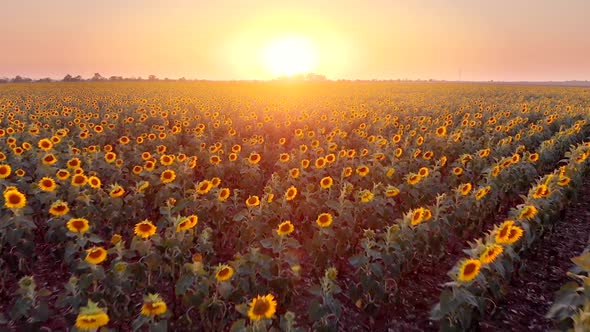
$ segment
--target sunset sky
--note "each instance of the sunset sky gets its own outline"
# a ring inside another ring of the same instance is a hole
[[[3,0],[0,15],[0,77],[25,76],[35,78],[48,77],[61,78],[68,73],[90,78],[96,71],[104,75],[178,77],[224,80],[229,79],[269,79],[277,75],[311,71],[325,75],[331,79],[401,79],[494,80],[590,80],[590,1],[586,0],[446,0],[333,1],[323,0],[277,1],[117,0],[88,1],[72,0]]]

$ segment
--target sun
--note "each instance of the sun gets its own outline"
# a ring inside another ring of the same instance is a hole
[[[292,76],[296,74],[312,72],[316,68],[318,57],[316,49],[311,41],[304,37],[281,37],[270,41],[263,50],[263,62],[268,71],[274,76]]]

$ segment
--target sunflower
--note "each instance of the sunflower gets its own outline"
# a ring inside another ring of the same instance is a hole
[[[359,197],[360,195],[361,202],[366,203],[372,201],[374,197],[374,194],[369,190],[363,190],[362,192],[361,190]]]
[[[386,171],[386,177],[391,178],[395,173],[395,168],[391,167]]]
[[[476,200],[480,200],[488,194],[491,189],[491,186],[487,186],[479,189],[475,192],[475,196]]]
[[[3,196],[5,201],[4,205],[8,208],[13,209],[20,209],[25,207],[27,202],[25,195],[17,189],[13,187],[9,187],[3,192]]]
[[[46,154],[42,159],[43,164],[48,165],[52,165],[56,163],[57,162],[57,158],[52,154]]]
[[[68,221],[66,225],[69,231],[73,233],[77,233],[81,234],[86,232],[89,228],[89,222],[87,219],[83,218],[73,218]]]
[[[255,298],[249,303],[249,308],[247,313],[249,318],[253,321],[257,321],[265,318],[269,319],[275,314],[276,310],[277,303],[272,294],[268,294],[264,296],[259,295]]]
[[[81,167],[81,162],[79,158],[73,158],[69,160],[68,160],[66,164],[67,164],[67,168],[71,169],[75,169]]]
[[[56,172],[56,176],[59,180],[63,181],[67,180],[70,176],[70,172],[68,170],[64,169],[61,169]]]
[[[316,222],[316,224],[320,227],[324,228],[328,227],[332,224],[333,220],[333,218],[332,214],[328,213],[322,213],[317,217]]]
[[[261,159],[261,158],[260,154],[254,152],[249,155],[248,160],[249,163],[254,165],[259,163]]]
[[[221,188],[218,193],[218,197],[217,197],[219,201],[224,201],[228,199],[231,193],[230,189],[228,188]]]
[[[142,181],[137,184],[137,190],[138,192],[142,192],[146,190],[150,185],[151,184],[147,181]]]
[[[548,197],[550,193],[548,188],[546,185],[542,184],[541,184],[533,188],[533,198],[543,198]]]
[[[198,216],[194,215],[193,215],[180,219],[176,228],[176,232],[180,232],[194,228],[197,225],[198,221]]]
[[[308,168],[310,164],[310,160],[308,159],[302,159],[300,163],[301,167],[301,168],[306,169]]]
[[[414,185],[420,182],[421,181],[421,177],[417,174],[413,173],[409,173],[407,176],[407,183],[411,185]]]
[[[109,193],[109,196],[113,198],[117,198],[122,196],[126,193],[125,192],[124,188],[117,184],[113,184],[112,186],[111,184],[111,189]]]
[[[394,197],[398,195],[399,195],[400,191],[399,189],[393,186],[389,185],[388,185],[385,190],[385,193],[386,197]]]
[[[122,240],[122,236],[120,234],[116,233],[111,237],[110,243],[114,245],[115,245],[121,242]]]
[[[353,169],[350,167],[345,167],[342,172],[342,176],[344,177],[348,177],[352,176],[353,172]]]
[[[254,207],[259,205],[260,203],[259,197],[255,195],[254,196],[250,195],[246,201],[246,205],[249,207]],[[295,193],[296,195],[296,191],[295,189]]]
[[[60,200],[57,200],[50,206],[49,213],[54,216],[62,216],[68,213],[70,210],[67,202],[64,202]]]
[[[463,172],[463,168],[459,167],[454,167],[453,170],[453,174],[457,176],[461,175]]]
[[[505,244],[507,243],[511,228],[514,227],[514,221],[510,220],[505,220],[497,229],[495,232],[495,242],[501,244]]]
[[[95,331],[99,328],[108,324],[109,320],[109,316],[105,312],[104,310],[100,308],[93,302],[89,300],[87,306],[80,308],[79,314],[77,316],[75,324],[76,328],[83,331]]]
[[[414,226],[418,225],[419,224],[423,221],[424,221],[423,209],[421,208],[419,208],[414,210],[410,213],[411,219],[411,225]]]
[[[45,151],[48,151],[52,149],[53,145],[53,144],[50,139],[44,138],[40,140],[39,139],[38,146],[39,148]]]
[[[562,186],[566,186],[570,183],[571,179],[569,177],[565,176],[560,176],[559,178],[558,185],[564,187]]]
[[[292,222],[288,220],[283,222],[278,226],[276,231],[279,236],[281,236],[288,235],[294,231],[294,225],[291,223]]]
[[[480,260],[476,259],[464,259],[461,263],[459,268],[458,277],[459,281],[468,282],[474,279],[479,274],[481,266]]]
[[[538,211],[538,210],[535,206],[531,205],[526,205],[528,206],[524,206],[519,215],[519,220],[527,219],[531,219],[535,217],[537,215]]]
[[[44,191],[48,192],[52,192],[56,189],[56,185],[55,181],[51,178],[47,177],[43,177],[38,183],[39,188]]]
[[[356,168],[356,173],[359,175],[364,177],[364,176],[368,175],[370,171],[369,167],[364,165],[361,165]]]
[[[333,179],[329,176],[326,176],[320,180],[320,184],[321,188],[326,189],[330,188],[331,187],[333,183]]]
[[[116,153],[112,152],[107,152],[104,156],[105,161],[108,163],[112,163],[116,160],[117,156]]]
[[[423,167],[419,169],[418,174],[419,176],[423,178],[428,176],[429,174],[429,169],[427,167]]]
[[[104,248],[100,247],[93,247],[91,248],[86,250],[87,254],[85,260],[88,263],[96,265],[102,263],[107,257],[107,252]]]
[[[298,192],[296,187],[294,186],[290,186],[287,190],[285,194],[285,200],[290,201],[294,199],[296,197],[297,193]]]
[[[85,174],[76,174],[72,177],[71,184],[74,186],[78,187],[83,186],[87,183],[88,179]]]
[[[445,136],[447,132],[447,128],[444,126],[440,126],[442,127],[438,127],[436,131],[436,135],[440,137],[444,137]]]
[[[524,233],[524,231],[521,227],[517,226],[514,226],[510,228],[510,231],[506,239],[507,242],[505,243],[510,244],[514,243],[517,241],[521,238]]]
[[[279,161],[282,162],[288,162],[290,159],[290,155],[287,153],[281,153],[279,157]]]
[[[141,308],[141,314],[145,316],[153,316],[160,315],[164,314],[167,310],[167,306],[159,294],[150,294],[144,297],[144,302]]]
[[[500,166],[494,166],[491,173],[493,177],[497,177],[499,174],[501,170]]]
[[[154,160],[149,160],[145,162],[144,165],[145,170],[149,171],[153,171],[154,170],[156,165]]]
[[[18,168],[20,169],[18,169],[15,171],[15,175],[19,177],[23,177],[27,174],[26,173],[23,169]]]
[[[218,282],[226,281],[230,279],[233,275],[234,273],[234,269],[228,265],[224,264],[222,264],[218,266],[216,270],[215,277]]]
[[[157,228],[150,220],[146,219],[136,224],[134,228],[134,233],[144,239],[148,238],[156,233],[157,229]]]
[[[293,168],[289,170],[289,174],[291,178],[295,179],[299,177],[300,173],[300,169],[298,168]]]
[[[472,187],[471,183],[464,183],[466,184],[461,184],[458,189],[458,190],[461,194],[461,195],[465,196],[469,194],[471,192],[472,188]]]
[[[327,163],[325,159],[326,158],[320,157],[316,159],[314,164],[317,169],[320,169],[325,167]],[[305,166],[304,168],[306,168]]]
[[[218,188],[221,183],[221,178],[217,177],[213,177],[210,181],[213,188]]]
[[[200,195],[207,194],[213,187],[211,181],[207,180],[203,180],[196,186],[196,190],[197,194],[202,194]]]
[[[7,164],[1,164],[0,167],[0,179],[4,179],[11,175],[12,170],[11,166]]]
[[[96,189],[100,188],[102,184],[100,178],[99,178],[96,176],[90,176],[88,179],[88,183],[90,187]]]
[[[176,176],[176,174],[174,170],[166,169],[168,170],[164,170],[161,174],[160,179],[164,184],[170,183],[175,180]]]
[[[482,264],[488,264],[494,261],[503,251],[503,247],[499,245],[495,244],[490,244],[492,245],[487,246],[484,251],[480,256],[479,258]]]
[[[169,166],[173,164],[175,155],[162,155],[160,158],[160,163],[165,166]]]
[[[537,153],[533,153],[531,154],[530,154],[528,159],[529,159],[530,162],[535,162],[539,160],[539,154]]]

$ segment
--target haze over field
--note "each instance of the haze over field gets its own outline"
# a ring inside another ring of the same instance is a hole
[[[447,1],[426,0],[410,1],[342,1],[337,6],[329,0],[276,1],[207,1],[177,0],[164,2],[152,0],[107,0],[96,2],[65,0],[45,1],[3,1],[0,13],[0,44],[4,50],[0,55],[0,76],[16,76],[61,78],[68,73],[90,78],[97,71],[103,75],[180,77],[222,80],[233,79],[265,79],[304,72],[320,73],[331,79],[390,79],[503,80],[508,81],[587,80],[590,76],[590,39],[586,36],[590,28],[590,2],[585,0],[554,1],[550,0],[488,1],[459,0]]]

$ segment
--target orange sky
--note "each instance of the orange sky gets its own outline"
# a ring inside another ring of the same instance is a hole
[[[313,54],[310,69],[331,78],[365,79],[430,78],[454,80],[578,80],[590,80],[590,0],[513,0],[479,1],[473,0],[355,1],[304,0],[287,2],[273,1],[120,0],[85,1],[73,0],[3,0],[0,16],[0,77],[22,75],[34,78],[46,77],[61,78],[67,73],[89,77],[96,71],[104,75],[179,77],[213,79],[269,79],[278,74],[268,57],[270,46],[288,38],[304,40]]]

